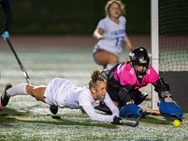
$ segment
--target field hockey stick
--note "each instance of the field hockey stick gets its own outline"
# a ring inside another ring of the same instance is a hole
[[[27,83],[32,84],[32,83],[29,76],[26,71],[22,64],[15,51],[9,39],[7,37],[6,40],[14,55],[19,65],[25,79],[26,79]]]
[[[161,116],[161,113],[159,111],[153,110],[155,111],[149,110],[144,110],[146,111],[142,111],[141,114],[144,116],[150,115],[154,115]]]
[[[122,123],[122,125],[126,125],[129,126],[134,127],[138,126],[141,118],[138,118],[135,122],[123,120]]]
[[[150,110],[152,111],[148,110],[150,111],[145,110],[147,111],[142,111],[141,113],[143,116],[152,115],[160,116],[171,117],[177,118],[178,120],[182,121],[182,118],[186,119],[185,118],[184,116],[182,117],[180,117],[176,115],[168,114],[164,114],[164,115],[159,112],[161,111],[157,111],[153,110],[155,111]]]

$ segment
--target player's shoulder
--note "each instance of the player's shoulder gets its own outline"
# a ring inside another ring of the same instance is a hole
[[[83,88],[82,86],[82,89],[80,93],[80,97],[90,97],[91,96],[91,92],[90,92],[89,88],[84,86]]]
[[[154,66],[149,65],[148,67],[148,71],[149,69],[152,74],[154,72],[155,74],[156,70],[152,67]]]
[[[107,17],[105,17],[99,20],[101,21],[98,22],[98,26],[100,27],[104,27],[103,26],[107,24],[105,23],[108,23]]]
[[[125,63],[127,62],[123,63],[122,63],[120,67],[122,71],[130,71],[132,69],[132,65],[129,63]]]
[[[159,77],[159,75],[157,71],[156,71],[150,64],[146,73],[146,76],[150,76],[149,77],[158,79]]]
[[[120,16],[119,18],[120,22],[124,23],[125,25],[126,21],[126,18],[124,16]]]
[[[120,16],[119,19],[124,20],[126,20],[125,16]]]

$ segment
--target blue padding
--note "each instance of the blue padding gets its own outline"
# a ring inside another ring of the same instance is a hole
[[[175,115],[179,117],[182,117],[183,115],[183,113],[181,109],[177,104],[176,102],[167,102],[160,100],[158,103],[159,110],[161,114],[166,114]]]
[[[126,105],[120,108],[120,116],[123,117],[133,117],[138,118],[143,116],[140,114],[140,112],[141,108],[138,106],[134,104],[129,104],[127,105]]]

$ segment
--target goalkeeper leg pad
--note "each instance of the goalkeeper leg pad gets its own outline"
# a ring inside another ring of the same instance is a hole
[[[181,109],[177,104],[176,102],[167,102],[160,100],[158,103],[159,110],[161,114],[167,115],[167,114],[176,116],[181,117],[183,116],[183,113]]]

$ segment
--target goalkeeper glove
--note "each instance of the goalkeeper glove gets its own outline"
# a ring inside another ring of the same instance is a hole
[[[140,118],[138,117],[142,118],[143,117],[141,113],[142,109],[142,108],[135,104],[127,104],[129,105],[124,105],[126,106],[121,107],[120,112],[120,116],[123,117],[131,117]]]

